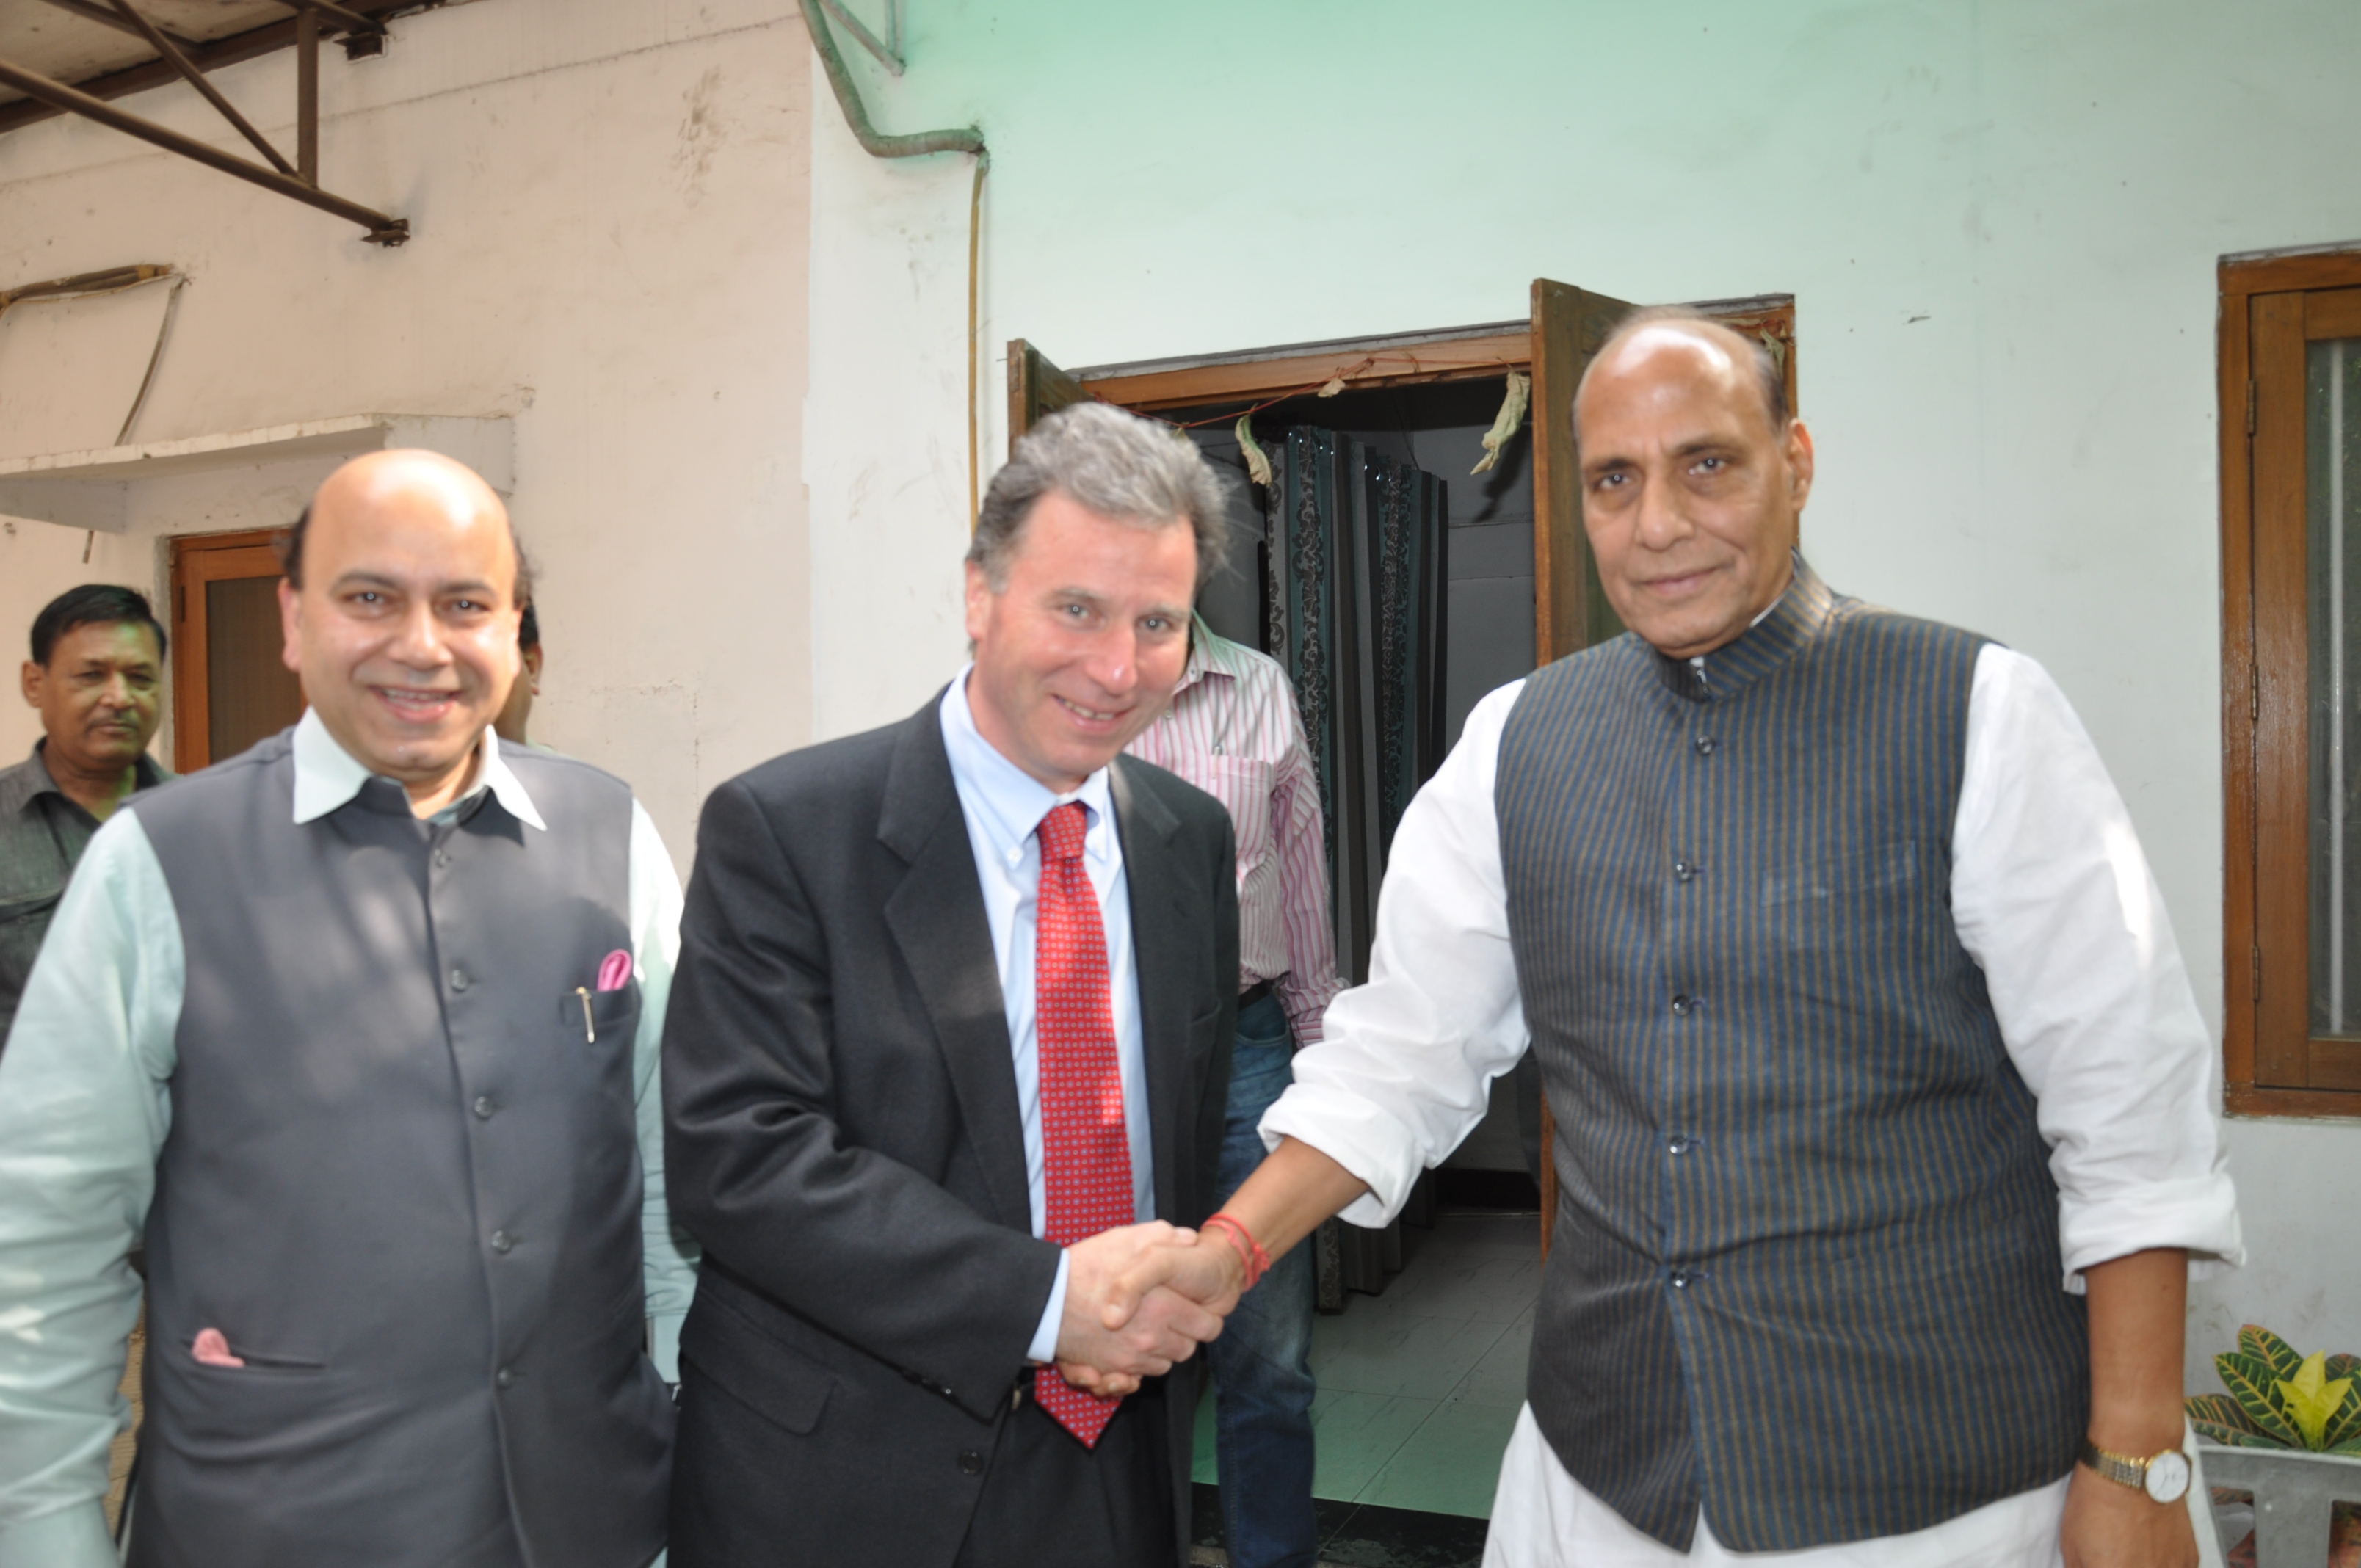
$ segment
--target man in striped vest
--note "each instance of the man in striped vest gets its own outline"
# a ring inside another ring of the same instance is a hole
[[[1487,1563],[1642,1564],[1775,1552],[1792,1565],[2193,1564],[2180,1408],[2186,1277],[2241,1258],[2234,1196],[2217,1149],[2207,1035],[2128,814],[2070,706],[2039,664],[1977,636],[1835,595],[1795,553],[1814,449],[1767,355],[1724,327],[1682,312],[1642,312],[1601,345],[1576,402],[1586,523],[1606,595],[1631,630],[1488,697],[1397,833],[1367,985],[1340,996],[1261,1131],[1275,1151],[1188,1255],[1143,1263],[1130,1284],[1169,1279],[1202,1297],[1236,1283],[1331,1213],[1379,1225],[1471,1127],[1530,1033],[1556,1117],[1559,1201],[1530,1365],[1527,1402],[1504,1459]]]

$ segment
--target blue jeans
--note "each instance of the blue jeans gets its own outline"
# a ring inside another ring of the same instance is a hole
[[[1312,1568],[1318,1535],[1312,1500],[1314,1453],[1311,1411],[1315,1387],[1308,1359],[1313,1313],[1312,1250],[1308,1240],[1279,1259],[1242,1301],[1207,1353],[1216,1387],[1216,1430],[1219,1491],[1230,1563],[1236,1568]],[[1225,1203],[1266,1157],[1256,1124],[1291,1081],[1291,1037],[1284,1008],[1274,995],[1240,1011],[1217,1183],[1220,1203]]]

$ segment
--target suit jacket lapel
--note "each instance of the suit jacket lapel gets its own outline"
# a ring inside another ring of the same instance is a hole
[[[1189,886],[1187,872],[1178,865],[1172,843],[1179,821],[1151,792],[1137,787],[1129,773],[1130,757],[1119,755],[1111,771],[1112,791],[1122,844],[1129,902],[1151,1124],[1157,1215],[1178,1223],[1180,1212],[1178,1184],[1179,1168],[1191,1156],[1188,1109],[1191,1073],[1189,1027],[1193,999],[1188,964],[1187,912],[1175,891]]]
[[[1004,998],[972,847],[941,736],[937,703],[930,702],[906,725],[887,776],[877,836],[909,868],[884,905],[884,916],[942,1048],[961,1114],[1002,1224],[1030,1232],[1031,1213],[1022,1126]]]

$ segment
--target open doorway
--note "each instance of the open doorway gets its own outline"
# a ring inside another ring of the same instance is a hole
[[[258,530],[219,534],[174,536],[169,543],[172,612],[173,742],[175,770],[185,774],[235,755],[298,720],[305,707],[298,677],[282,662],[283,638],[276,589],[282,573],[274,543],[278,530]]]

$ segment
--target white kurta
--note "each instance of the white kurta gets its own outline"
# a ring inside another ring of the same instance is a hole
[[[1988,644],[1976,662],[1952,848],[1951,909],[1961,943],[1981,966],[2007,1051],[2034,1096],[2059,1198],[2061,1280],[2078,1293],[2085,1267],[2150,1247],[2187,1247],[2200,1273],[2243,1261],[2235,1197],[2216,1136],[2217,1055],[2192,995],[2169,919],[2119,795],[2064,695],[2030,657]],[[1485,1113],[1489,1083],[1524,1054],[1527,1039],[1510,940],[1494,790],[1500,737],[1522,682],[1490,694],[1469,716],[1457,746],[1407,810],[1392,845],[1367,985],[1341,993],[1325,1015],[1325,1040],[1296,1056],[1295,1082],[1260,1124],[1267,1145],[1290,1135],[1323,1150],[1371,1187],[1343,1216],[1376,1227],[1398,1213],[1419,1173],[1451,1153]],[[1522,1567],[1683,1562],[1583,1490],[1559,1464],[1525,1411],[1504,1463],[1488,1563]],[[1909,1537],[1746,1558],[1815,1568],[1935,1568],[1954,1563],[2047,1563],[2053,1556],[2063,1482],[2007,1499]],[[1730,1558],[1702,1530],[1688,1562]]]

